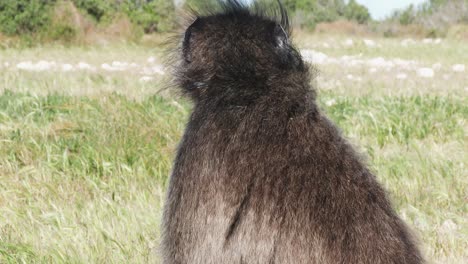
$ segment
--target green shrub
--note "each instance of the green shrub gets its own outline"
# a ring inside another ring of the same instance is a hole
[[[368,10],[365,6],[359,4],[354,0],[350,0],[348,4],[344,13],[345,17],[349,20],[354,20],[361,24],[368,22],[371,19],[370,14]]]
[[[314,29],[317,24],[323,22],[332,22],[342,18],[346,18],[350,20],[354,20],[360,23],[365,23],[370,20],[370,15],[366,7],[359,4],[352,0],[347,5],[345,0],[283,0],[282,2],[284,6],[292,15],[292,19],[295,25],[302,28]],[[277,4],[269,0],[260,0],[263,2]]]
[[[0,0],[0,31],[7,35],[15,35],[35,33],[48,26],[50,22],[50,14],[51,8],[55,2],[55,0]]]
[[[76,38],[77,32],[76,28],[73,27],[69,25],[63,24],[58,24],[53,26],[49,32],[50,36],[49,37],[54,40],[61,40],[66,42],[70,42]]]
[[[97,0],[73,0],[73,2],[77,8],[83,10],[98,22],[102,20],[104,16],[115,12],[115,10],[112,6],[111,1]]]
[[[399,23],[403,25],[408,25],[414,22],[415,18],[415,14],[414,7],[415,6],[411,5],[400,14],[399,15]]]
[[[130,1],[112,0],[108,1],[98,0],[72,0],[76,7],[82,10],[93,18],[97,23],[107,22],[111,21],[123,13],[130,18],[132,23],[142,28],[145,33],[164,32],[172,29],[173,25],[174,11],[174,5],[172,0],[138,0]]]
[[[209,9],[218,7],[218,4],[216,0],[185,0],[184,3],[185,8],[196,9],[194,10],[203,9],[209,8]],[[260,1],[262,0],[258,0]]]
[[[164,32],[168,31],[172,29],[174,25],[174,6],[173,1],[163,0],[152,0],[154,1],[145,2],[141,3],[134,1],[126,3],[124,9],[130,18],[132,22],[142,27],[145,33]]]

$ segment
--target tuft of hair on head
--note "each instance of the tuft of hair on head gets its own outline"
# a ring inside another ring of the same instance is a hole
[[[291,30],[287,11],[279,0],[271,0],[277,3],[267,5],[266,1],[256,2],[250,4],[236,0],[217,0],[215,5],[199,9],[192,9],[190,21],[184,28],[184,32],[179,38],[179,47],[176,55],[178,60],[174,68],[174,74],[176,83],[184,93],[195,99],[210,98],[228,96],[246,97],[253,98],[261,93],[270,91],[281,82],[284,86],[289,79],[291,83],[307,82],[308,67],[303,61],[300,54],[290,41]],[[296,75],[295,79],[287,77]],[[299,75],[303,80],[297,80]]]
[[[216,0],[214,5],[211,1],[211,4],[205,3],[197,8],[192,6],[188,7],[191,13],[192,18],[202,17],[225,14],[229,14],[234,16],[239,15],[247,15],[257,16],[276,21],[288,35],[292,34],[291,30],[289,17],[288,13],[281,0],[271,0],[272,3],[260,2],[253,0],[250,4],[245,1],[233,0]]]

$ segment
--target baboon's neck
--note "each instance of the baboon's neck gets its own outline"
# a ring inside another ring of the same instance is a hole
[[[232,78],[228,76],[220,77],[216,76],[210,80],[208,84],[200,92],[201,97],[200,100],[196,100],[196,104],[201,104],[210,107],[214,106],[222,108],[227,107],[263,105],[267,107],[277,108],[282,106],[287,107],[294,105],[303,107],[315,101],[315,90],[310,86],[309,72],[292,72],[281,77],[275,74],[259,76],[249,76],[242,78]]]

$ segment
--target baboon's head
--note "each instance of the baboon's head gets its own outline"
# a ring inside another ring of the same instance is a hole
[[[182,41],[180,57],[181,61],[177,70],[177,79],[180,86],[196,101],[207,99],[219,98],[236,103],[240,101],[250,100],[269,92],[276,85],[270,85],[288,78],[297,73],[303,73],[307,70],[299,54],[292,45],[289,38],[289,28],[288,15],[279,3],[276,10],[264,8],[259,6],[247,7],[236,0],[220,1],[219,0],[220,11],[213,11],[208,15],[197,15],[186,30]]]

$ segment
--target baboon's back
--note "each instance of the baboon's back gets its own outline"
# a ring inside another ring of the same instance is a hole
[[[279,22],[258,13],[253,13],[234,1],[228,1],[222,13],[197,18],[187,30],[184,37],[181,60],[176,73],[180,85],[194,101],[195,105],[178,151],[170,183],[164,215],[162,248],[164,263],[422,263],[421,258],[406,228],[396,215],[383,190],[352,148],[316,106],[314,92],[309,85],[309,69],[289,42],[287,20],[283,11]]]

